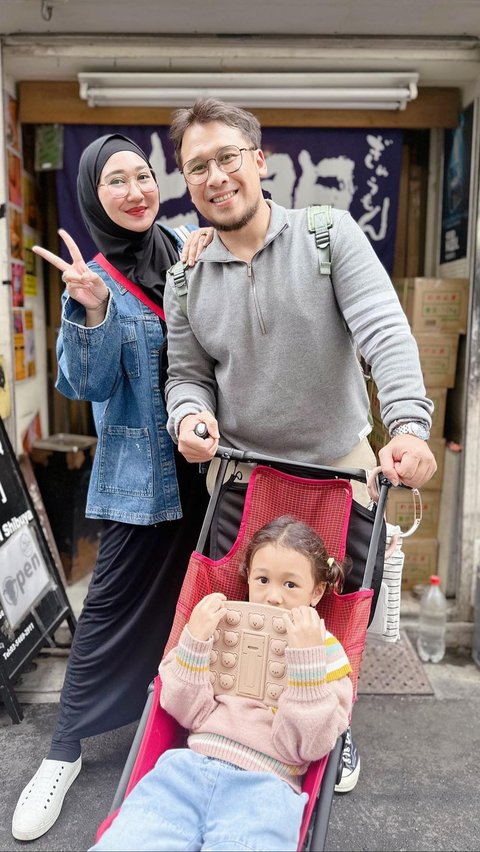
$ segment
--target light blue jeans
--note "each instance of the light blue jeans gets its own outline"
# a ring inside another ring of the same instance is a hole
[[[222,850],[229,852],[236,850],[256,850],[260,852],[293,852],[297,849],[303,812],[308,798],[306,793],[298,794],[285,782],[271,773],[246,771],[220,760],[203,756],[186,748],[166,751],[154,767],[136,786],[124,802],[116,819],[99,841],[88,852],[120,852],[134,850],[141,852],[173,852],[179,850]]]

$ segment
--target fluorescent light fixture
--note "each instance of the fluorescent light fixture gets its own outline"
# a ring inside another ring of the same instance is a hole
[[[246,107],[400,110],[417,97],[418,72],[303,72],[284,73],[267,72],[83,72],[78,74],[81,98],[87,101],[89,106],[170,107],[191,106],[197,97],[210,96]]]

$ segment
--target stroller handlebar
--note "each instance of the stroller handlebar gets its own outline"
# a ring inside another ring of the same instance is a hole
[[[368,470],[353,468],[337,468],[329,466],[300,462],[289,459],[264,455],[248,450],[239,450],[235,448],[218,445],[215,456],[225,461],[238,461],[246,463],[257,463],[272,464],[296,468],[325,474],[330,474],[335,477],[358,481],[366,484],[368,479]],[[206,423],[200,420],[193,429],[197,437],[208,438],[208,428]],[[385,485],[390,486],[391,484],[387,478],[380,474],[378,478],[379,486]]]
[[[219,445],[215,454],[217,458],[244,462],[261,463],[281,465],[298,468],[302,470],[316,471],[320,473],[326,473],[339,478],[352,479],[365,483],[367,480],[367,471],[362,469],[354,468],[337,468],[329,466],[311,464],[278,457],[269,456],[246,450],[240,450]]]

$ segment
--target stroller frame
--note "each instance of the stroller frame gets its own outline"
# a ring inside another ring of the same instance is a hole
[[[150,742],[155,741],[157,758],[167,749],[179,747],[185,744],[185,734],[176,721],[160,708],[161,679],[157,675],[149,687],[145,706],[108,815],[97,830],[97,841],[113,820],[124,799],[140,779],[155,763],[150,752]],[[345,734],[338,738],[331,752],[309,766],[303,788],[309,795],[309,801],[305,809],[298,849],[311,850],[324,850],[335,785],[340,779],[342,766],[341,759]],[[230,448],[219,447],[215,455],[221,459],[214,486],[193,558],[202,556],[220,496],[228,464],[232,461],[253,463],[281,470],[282,467],[301,472],[307,471],[323,480],[354,480],[365,483],[367,479],[367,472],[361,469],[337,468],[292,462],[288,460]],[[364,628],[365,635],[373,591],[371,587],[390,482],[381,474],[378,478],[378,500],[361,587],[357,592],[337,597],[365,599],[368,608]],[[356,694],[356,684],[363,646],[359,652],[356,648],[355,660],[350,659],[353,671],[354,699]],[[176,618],[165,653],[176,644],[180,627],[175,631]],[[211,562],[216,565],[225,561],[226,557],[216,563]],[[237,541],[241,534],[239,530]]]

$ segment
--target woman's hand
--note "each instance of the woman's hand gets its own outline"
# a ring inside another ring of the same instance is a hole
[[[71,265],[55,254],[39,246],[33,246],[33,251],[62,272],[62,279],[70,296],[81,304],[92,317],[96,316],[98,323],[104,318],[108,299],[110,291],[102,278],[88,268],[77,245],[67,232],[61,229],[58,232],[68,249],[72,259]]]
[[[288,614],[284,614],[284,622],[286,627],[287,637],[287,645],[291,648],[308,648],[325,644],[326,632],[324,622],[320,617],[314,607],[308,606],[302,606],[292,609]]]
[[[223,602],[227,600],[225,594],[216,592],[206,596],[194,607],[188,623],[188,629],[193,638],[203,641],[207,641],[213,635],[214,631],[222,617],[226,614],[227,610]]]
[[[184,243],[180,257],[183,262],[188,264],[188,266],[193,267],[204,249],[210,244],[213,239],[215,231],[214,227],[204,227],[191,232]]]

